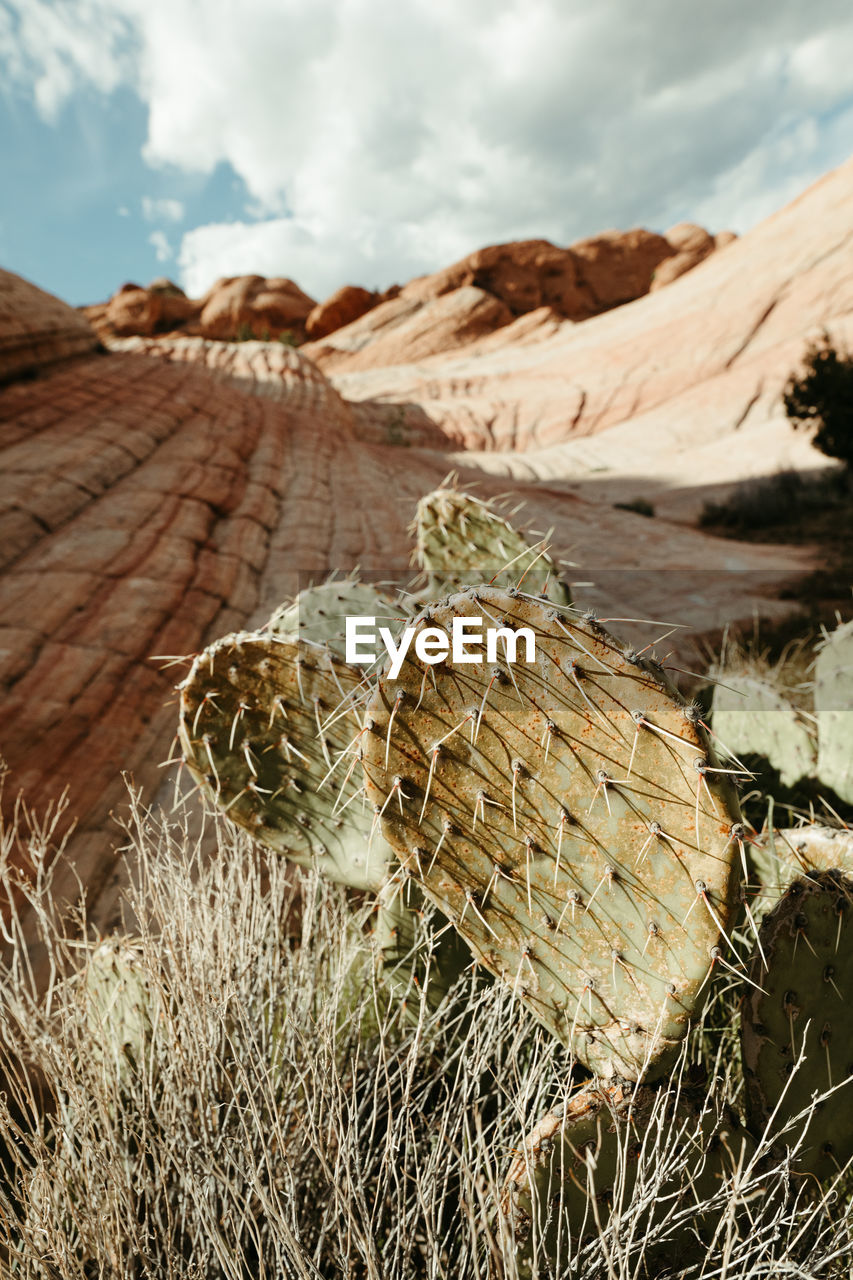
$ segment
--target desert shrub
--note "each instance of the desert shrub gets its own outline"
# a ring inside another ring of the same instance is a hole
[[[831,472],[811,475],[786,468],[770,476],[748,481],[740,485],[722,502],[705,502],[698,523],[703,527],[719,527],[735,533],[770,527],[788,522],[800,515],[818,511],[844,501],[849,494],[845,473]]]
[[[614,508],[628,511],[648,517],[655,517],[655,509],[653,504],[645,498],[641,497],[636,498],[622,502],[617,502],[613,504]]]
[[[128,826],[136,988],[148,991],[144,1042],[106,1036],[85,997],[87,971],[97,940],[81,946],[81,918],[63,918],[52,895],[51,857],[59,818],[38,825],[27,816],[0,831],[0,886],[14,907],[5,931],[7,952],[2,971],[0,1143],[5,1143],[6,1171],[0,1190],[0,1271],[30,1280],[292,1277],[406,1280],[411,1277],[517,1278],[514,1245],[495,1209],[513,1153],[534,1121],[568,1096],[580,1080],[565,1051],[535,1024],[502,984],[482,985],[469,973],[436,1012],[419,1003],[393,1005],[373,979],[362,932],[371,904],[354,909],[344,891],[266,859],[224,821],[216,825],[218,854],[208,859],[180,823],[150,814],[134,800]],[[689,1234],[696,1210],[692,1202],[653,1212],[671,1169],[703,1159],[700,1143],[665,1122],[687,1077],[704,1076],[710,1108],[739,1104],[735,979],[718,982],[703,1024],[693,1029],[668,1088],[661,1090],[659,1116],[633,1191],[610,1216],[601,1203],[601,1229],[574,1254],[569,1275],[590,1279],[677,1274],[668,1260]],[[706,1205],[720,1220],[715,1240],[688,1274],[729,1277],[787,1274],[807,1279],[848,1275],[853,1218],[837,1187],[816,1198],[809,1184],[760,1145],[756,1159],[745,1162],[733,1187],[722,1187]],[[35,919],[51,980],[40,994],[30,971],[21,922],[24,902]]]
[[[787,415],[797,426],[816,427],[813,439],[814,446],[828,456],[842,460],[849,467],[853,462],[853,356],[835,347],[826,331],[820,340],[809,345],[804,356],[804,373],[792,375],[783,392],[783,400]]]

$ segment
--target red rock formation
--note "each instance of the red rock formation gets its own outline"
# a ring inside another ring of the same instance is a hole
[[[231,278],[221,278],[200,301],[201,309],[198,330],[202,337],[230,340],[239,337],[276,338],[283,334],[303,337],[306,318],[317,304],[291,280],[284,278],[266,278],[259,276],[243,276]]]
[[[359,326],[373,334],[354,355],[374,360],[380,342],[389,341],[388,358],[403,355],[402,331],[426,344],[426,325],[471,323],[477,306],[499,308],[501,327],[446,355],[336,376],[336,388],[305,355],[275,344],[134,338],[107,356],[91,353],[95,334],[80,315],[22,281],[0,272],[0,353],[13,380],[0,390],[0,750],[11,770],[6,803],[21,786],[38,812],[67,786],[78,829],[70,849],[94,897],[108,883],[119,838],[110,810],[120,810],[126,769],[151,797],[162,778],[176,720],[168,704],[180,667],[163,668],[155,657],[196,651],[208,639],[238,627],[257,624],[299,584],[301,571],[406,569],[414,503],[454,466],[486,497],[511,488],[531,528],[549,530],[556,557],[580,566],[570,573],[592,585],[577,593],[607,615],[670,618],[704,628],[749,615],[763,591],[762,610],[772,612],[780,578],[809,563],[808,553],[716,541],[686,527],[642,518],[610,504],[616,497],[653,496],[662,506],[679,486],[700,494],[702,484],[772,465],[790,436],[771,408],[806,339],[821,325],[843,338],[853,312],[848,209],[853,194],[853,164],[836,173],[675,287],[576,325],[541,306],[513,320],[510,305],[471,283],[425,301],[400,293],[348,327],[350,340]],[[600,245],[584,259],[606,297],[611,244]],[[396,308],[396,354],[387,310]]]
[[[98,344],[97,336],[85,317],[58,299],[10,272],[1,271],[0,276],[0,384],[35,371],[44,366],[72,355],[92,351]]]
[[[512,313],[506,305],[490,293],[473,286],[463,286],[424,302],[413,299],[404,288],[399,296],[373,309],[358,321],[333,335],[333,342],[307,343],[302,351],[311,358],[322,358],[327,371],[357,367],[361,369],[385,367],[427,357],[439,352],[454,350],[489,334],[512,320]]]
[[[308,338],[314,341],[321,339],[331,332],[358,319],[378,303],[380,299],[378,295],[356,286],[348,285],[340,288],[322,303],[316,305],[305,320],[305,331]]]

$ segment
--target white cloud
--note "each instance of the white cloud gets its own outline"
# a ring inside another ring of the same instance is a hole
[[[141,202],[143,217],[149,221],[162,221],[179,222],[183,220],[185,215],[185,206],[180,200],[169,198],[161,198],[157,199],[147,196],[143,196]]]
[[[28,86],[46,119],[83,85],[108,92],[119,83],[132,85],[148,106],[147,164],[203,173],[227,161],[244,182],[250,202],[245,222],[203,225],[186,231],[179,255],[185,285],[201,292],[217,274],[253,270],[289,275],[318,297],[345,281],[380,286],[438,267],[480,244],[541,235],[563,243],[604,228],[642,224],[662,229],[686,217],[742,231],[844,155],[850,143],[833,123],[853,100],[848,69],[853,63],[853,14],[848,0],[803,5],[801,0],[719,0],[701,7],[668,0],[427,0],[244,0],[238,14],[228,0],[108,0],[15,0],[18,28],[0,29],[0,55],[15,82]]]
[[[155,249],[156,257],[159,262],[163,262],[171,260],[174,255],[172,247],[163,231],[156,230],[148,236],[148,241]]]

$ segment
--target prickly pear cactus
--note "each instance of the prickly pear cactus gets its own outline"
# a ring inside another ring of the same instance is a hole
[[[152,997],[147,976],[141,964],[139,948],[127,939],[111,938],[99,944],[92,952],[86,968],[82,988],[87,1023],[92,1031],[90,1044],[97,1046],[106,1064],[117,1064],[121,1074],[140,1062],[151,1030]]]
[[[778,772],[785,786],[792,786],[801,779],[813,776],[816,765],[816,743],[810,728],[790,699],[768,679],[756,675],[722,672],[713,696],[712,724],[717,740],[736,756],[755,754],[765,757]]]
[[[776,830],[771,828],[750,840],[747,849],[751,882],[757,882],[762,889],[757,901],[759,913],[766,913],[796,879],[809,876],[813,873],[837,869],[853,876],[853,831],[810,824],[802,827]]]
[[[672,1159],[671,1171],[657,1188],[642,1229],[635,1227],[629,1232],[636,1240],[683,1208],[711,1198],[731,1179],[742,1156],[749,1159],[755,1144],[728,1113],[718,1117],[713,1109],[702,1109],[685,1095],[676,1100],[647,1085],[630,1089],[619,1083],[586,1088],[571,1096],[563,1111],[550,1112],[534,1126],[513,1162],[501,1193],[500,1213],[513,1234],[520,1275],[565,1274],[569,1260],[583,1242],[607,1226],[612,1200],[617,1199],[623,1219],[638,1181],[642,1181],[641,1165],[648,1165],[647,1178],[659,1178],[661,1160]],[[697,1212],[687,1229],[665,1246],[667,1263],[696,1248],[697,1238],[710,1238],[721,1213],[716,1211]]]
[[[742,1041],[748,1124],[754,1135],[762,1132],[772,1116],[780,1147],[793,1147],[801,1140],[797,1167],[822,1179],[832,1178],[853,1155],[853,1124],[849,1120],[851,1098],[848,1087],[815,1108],[810,1123],[800,1120],[783,1135],[782,1128],[808,1106],[814,1096],[853,1077],[853,1026],[849,1003],[853,985],[853,880],[836,870],[815,873],[793,883],[761,926],[761,952],[756,948],[749,975],[754,985],[748,989],[742,1013]]]
[[[283,636],[240,632],[217,641],[196,658],[181,688],[179,737],[186,760],[205,797],[256,840],[303,865],[315,866],[331,879],[358,888],[375,890],[383,883],[388,854],[373,814],[364,807],[358,765],[358,745],[362,724],[360,673],[336,657],[330,649]]]
[[[822,784],[833,789],[839,797],[847,803],[853,804],[853,620],[837,628],[820,648],[815,665],[815,707],[818,723],[818,776]]]
[[[465,970],[472,965],[473,955],[459,935],[440,914],[431,910],[416,882],[401,870],[389,878],[378,894],[373,938],[380,980],[398,999],[410,1001],[416,1016],[421,992],[425,996],[429,1009],[436,1009]],[[436,917],[427,923],[425,908]]]
[[[528,592],[547,590],[548,597],[557,605],[571,605],[569,590],[560,580],[558,568],[542,546],[534,546],[488,503],[458,490],[451,479],[419,501],[412,530],[416,538],[416,562],[429,578],[428,592],[434,599],[474,583],[494,581],[496,585],[507,587],[514,585],[526,574],[523,585]]]
[[[345,621],[347,617],[375,616],[377,627],[386,626],[396,631],[409,614],[406,604],[374,586],[349,579],[328,582],[302,590],[292,602],[281,607],[271,617],[268,628],[271,633],[295,637],[317,644],[327,644],[340,659],[345,659]]]
[[[726,774],[718,769],[704,732],[658,668],[629,653],[597,623],[583,623],[537,599],[484,587],[454,596],[419,616],[415,632],[450,633],[455,619],[472,619],[468,626],[529,628],[536,644],[533,661],[525,661],[525,639],[520,636],[516,660],[496,635],[495,662],[426,664],[411,645],[397,681],[381,678],[368,708],[363,750],[367,793],[402,864],[457,928],[484,966],[507,982],[545,1025],[594,1071],[633,1078],[658,1073],[685,1030],[714,959],[724,952],[736,889],[735,834],[740,832],[736,799]]]

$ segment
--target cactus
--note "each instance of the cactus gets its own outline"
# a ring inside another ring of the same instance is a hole
[[[742,1018],[742,1043],[748,1123],[754,1133],[761,1132],[771,1119],[781,1145],[799,1146],[798,1168],[822,1179],[831,1178],[853,1155],[853,1125],[844,1121],[850,1102],[848,1093],[816,1107],[809,1119],[793,1120],[809,1105],[813,1096],[847,1080],[853,1072],[853,1034],[848,1003],[853,986],[853,949],[850,938],[853,881],[838,870],[829,870],[794,882],[764,921],[750,969],[751,986],[745,1000]]]
[[[818,723],[818,776],[823,785],[832,788],[845,803],[853,804],[853,620],[837,628],[819,649],[815,665],[815,707]]]
[[[543,1024],[592,1070],[632,1078],[661,1073],[683,1034],[733,913],[739,809],[727,776],[718,769],[704,732],[657,666],[625,651],[597,622],[576,622],[538,599],[484,587],[454,596],[419,616],[415,629],[452,629],[453,618],[477,619],[482,626],[530,627],[535,636],[535,661],[462,665],[447,659],[431,667],[417,659],[413,645],[395,683],[381,679],[369,704],[363,746],[366,789],[406,876],[415,876],[489,971],[504,978]]]
[[[185,758],[205,797],[261,843],[304,865],[312,865],[338,883],[375,891],[384,881],[388,853],[360,799],[361,780],[355,772],[357,744],[361,728],[361,675],[323,647],[284,636],[241,633],[217,641],[197,657],[181,687],[179,736]]]
[[[457,490],[451,476],[437,489],[419,500],[411,532],[416,536],[416,563],[428,576],[427,596],[438,598],[473,583],[490,582],[506,587],[514,586],[523,576],[528,592],[547,590],[547,595],[557,606],[571,605],[569,590],[559,579],[557,567],[542,545],[533,546],[489,503]]]
[[[399,999],[416,1003],[420,992],[424,994],[430,1009],[436,1009],[462,974],[472,963],[471,951],[457,932],[448,926],[445,918],[433,911],[416,884],[398,874],[390,877],[379,891],[373,939],[380,981]],[[428,917],[433,914],[438,915],[437,923]]]
[[[813,873],[838,869],[853,875],[853,831],[811,824],[802,827],[776,830],[771,827],[752,840],[747,847],[747,855],[750,866],[750,879],[758,878],[762,891],[757,901],[757,913],[767,913],[796,879],[809,876]]]
[[[386,625],[393,629],[410,613],[405,601],[393,599],[378,587],[351,579],[333,580],[302,590],[294,600],[276,610],[266,627],[273,634],[295,637],[317,644],[327,644],[340,659],[345,659],[344,633],[346,616],[375,616],[379,625]]]
[[[701,1110],[694,1100],[645,1086],[629,1089],[618,1083],[584,1088],[570,1097],[562,1112],[549,1112],[531,1131],[514,1160],[502,1190],[500,1211],[514,1238],[519,1273],[523,1277],[539,1274],[536,1258],[546,1257],[550,1274],[562,1274],[577,1247],[607,1225],[610,1199],[617,1199],[623,1219],[638,1181],[656,1177],[662,1147],[677,1158],[655,1193],[643,1230],[633,1229],[629,1234],[638,1239],[681,1211],[713,1196],[732,1178],[741,1161],[753,1153],[755,1143],[728,1112],[718,1117],[712,1109]],[[707,1243],[723,1210],[692,1215],[689,1228],[665,1244],[667,1263],[696,1247],[696,1235]]]
[[[793,787],[800,779],[813,776],[816,764],[816,744],[807,724],[794,704],[768,676],[746,673],[732,673],[723,671],[713,694],[712,721],[714,733],[721,744],[734,755],[756,754],[765,757],[779,773],[783,784]]]
[[[147,976],[140,963],[140,952],[131,940],[114,938],[100,943],[91,953],[83,978],[82,991],[87,1026],[91,1029],[91,1040],[99,1046],[104,1064],[117,1064],[120,1076],[126,1077],[126,1072],[140,1062],[151,1027],[152,997]]]

